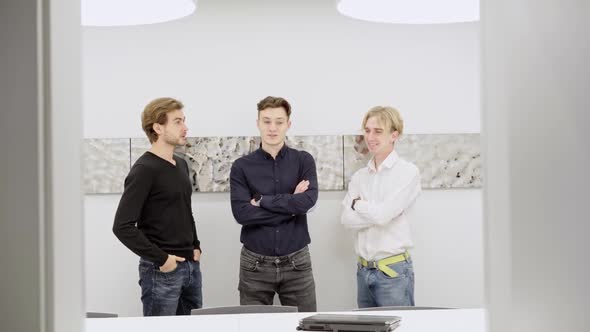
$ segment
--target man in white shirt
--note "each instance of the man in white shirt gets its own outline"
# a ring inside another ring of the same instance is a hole
[[[369,110],[364,117],[362,124],[365,142],[372,157],[367,166],[359,170],[353,175],[348,188],[348,192],[343,201],[342,224],[354,232],[355,248],[358,258],[357,283],[358,290],[357,301],[359,308],[385,306],[414,306],[414,275],[412,261],[407,251],[412,245],[409,226],[408,212],[421,191],[419,170],[414,164],[400,158],[394,149],[395,143],[403,131],[403,122],[398,111],[391,107],[378,106]]]

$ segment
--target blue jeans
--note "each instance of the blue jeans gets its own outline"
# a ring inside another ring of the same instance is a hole
[[[389,265],[387,266],[397,272],[398,276],[392,278],[378,269],[365,267],[358,263],[357,278],[357,305],[361,308],[388,306],[414,306],[414,275],[412,262],[409,258],[408,260]]]
[[[150,316],[181,315],[190,315],[190,310],[202,307],[202,278],[200,268],[200,262],[196,261],[190,261],[178,262],[177,268],[173,271],[164,273],[159,270],[159,266],[145,259],[141,258],[139,264],[139,284],[141,287],[141,298],[143,305],[143,316]]]

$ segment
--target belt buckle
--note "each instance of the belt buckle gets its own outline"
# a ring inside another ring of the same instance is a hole
[[[362,266],[369,268],[373,268],[377,269],[378,267],[378,261],[370,261],[363,258],[359,256],[359,259]]]

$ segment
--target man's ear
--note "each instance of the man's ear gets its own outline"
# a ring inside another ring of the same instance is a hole
[[[392,140],[393,142],[397,141],[397,140],[399,136],[399,132],[396,130],[391,134]]]
[[[159,135],[161,135],[162,131],[162,128],[160,124],[158,123],[154,123],[152,127],[154,131],[155,132]]]

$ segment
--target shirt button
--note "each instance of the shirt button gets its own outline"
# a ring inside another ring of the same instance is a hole
[[[278,183],[280,181],[277,179],[274,181]]]
[[[276,230],[276,233],[279,233],[279,230]]]
[[[275,263],[277,264],[280,263],[280,259],[276,258],[278,259],[275,259]]]

